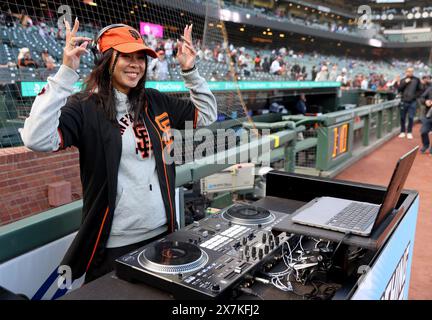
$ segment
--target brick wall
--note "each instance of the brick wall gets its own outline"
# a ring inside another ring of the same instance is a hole
[[[50,209],[48,201],[48,184],[63,181],[69,181],[72,186],[72,201],[82,198],[82,190],[79,172],[79,155],[77,149],[73,148],[55,153],[45,153],[33,152],[25,147],[10,148],[0,149],[0,226]]]

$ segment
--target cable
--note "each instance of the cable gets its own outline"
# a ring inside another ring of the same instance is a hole
[[[333,254],[331,258],[331,262],[335,256],[336,253],[342,243],[347,237],[351,235],[351,232],[346,232],[342,239],[341,239],[333,252]]]
[[[258,298],[261,300],[264,300],[264,298],[252,290],[253,289],[243,287],[239,287],[239,290],[246,294],[257,297]]]

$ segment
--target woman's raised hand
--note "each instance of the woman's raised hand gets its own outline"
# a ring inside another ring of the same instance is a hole
[[[88,53],[87,47],[88,43],[93,39],[85,37],[77,37],[76,34],[78,30],[79,24],[78,18],[76,18],[72,31],[70,25],[66,19],[64,20],[65,24],[66,32],[66,43],[64,48],[63,59],[63,64],[75,70],[79,69],[80,62],[80,58],[84,53]],[[78,42],[82,42],[81,45],[77,46]]]

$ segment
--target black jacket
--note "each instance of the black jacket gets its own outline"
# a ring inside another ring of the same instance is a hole
[[[420,99],[421,103],[423,103],[424,104],[426,100],[432,100],[432,85],[430,85],[424,92],[421,96]],[[429,111],[431,107],[427,107],[427,105],[424,111],[425,116],[427,116]]]
[[[416,100],[419,96],[421,93],[422,87],[420,79],[416,77],[412,77],[410,82],[406,83],[407,78],[403,78],[398,86],[398,91],[402,93],[402,101],[405,102],[412,102]]]
[[[77,235],[73,241],[61,264],[71,266],[73,279],[81,277],[88,269],[102,261],[106,243],[110,233],[115,205],[118,172],[121,155],[122,142],[119,128],[110,122],[98,105],[94,96],[84,101],[80,96],[76,95],[69,98],[66,105],[62,107],[59,126],[59,132],[62,139],[61,150],[74,145],[79,149],[81,178],[83,189],[83,211],[82,224]],[[184,129],[185,121],[193,121],[195,128],[198,112],[191,100],[183,100],[177,99],[153,89],[146,89],[146,97],[147,101],[142,115],[152,143],[156,162],[156,166],[170,232],[175,231],[175,164],[166,165],[163,160],[163,149],[167,143],[162,138],[164,132],[167,128]]]

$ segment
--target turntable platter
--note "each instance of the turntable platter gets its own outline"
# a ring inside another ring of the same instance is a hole
[[[245,225],[254,225],[271,223],[275,220],[275,216],[269,211],[263,208],[255,206],[249,205],[245,205],[235,204],[222,213],[222,217],[227,220],[231,221],[234,223]]]
[[[155,245],[150,246],[143,250],[139,256],[138,260],[142,267],[151,271],[162,273],[176,274],[180,273],[191,272],[203,267],[208,261],[208,255],[196,245],[190,243],[175,241],[162,241],[153,244]]]

